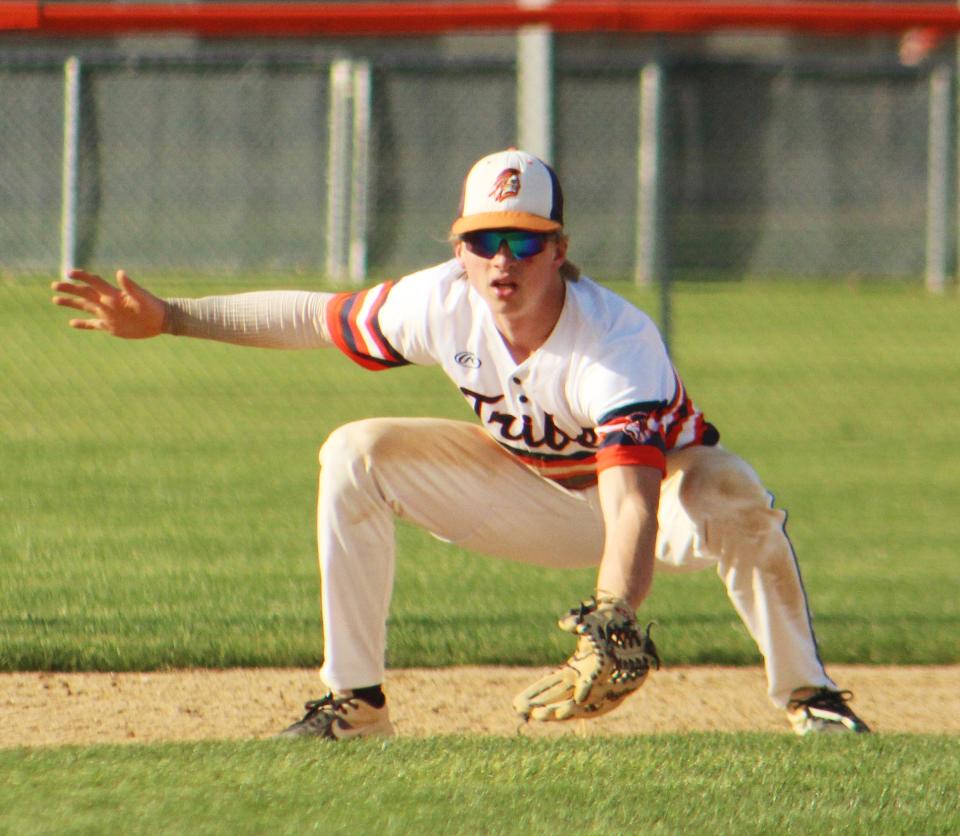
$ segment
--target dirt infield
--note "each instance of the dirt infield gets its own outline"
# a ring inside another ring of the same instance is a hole
[[[267,737],[301,716],[303,701],[320,694],[317,672],[306,668],[102,674],[84,673],[0,673],[0,701],[5,722],[0,725],[0,747],[127,742],[184,741]],[[611,735],[707,730],[788,732],[784,716],[766,700],[764,674],[757,668],[678,667],[660,671],[619,710],[594,721],[524,726],[522,733],[533,736],[562,734]],[[399,735],[417,737],[444,734],[517,735],[519,726],[509,706],[513,695],[546,669],[464,667],[460,668],[393,670],[386,677],[392,716]],[[855,709],[876,731],[960,734],[960,666],[942,667],[831,666],[831,676],[856,693]]]

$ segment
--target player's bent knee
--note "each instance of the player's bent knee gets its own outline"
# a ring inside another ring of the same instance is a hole
[[[382,444],[384,437],[390,432],[389,422],[374,418],[360,420],[342,425],[330,433],[320,450],[321,465],[333,459],[360,459],[372,457]]]
[[[376,500],[383,498],[378,473],[383,469],[377,465],[378,451],[389,432],[389,422],[378,419],[365,419],[343,425],[332,431],[320,449],[320,488],[321,502],[343,505],[337,513],[344,519],[353,513],[357,508],[366,507],[362,501],[357,505],[360,494]]]
[[[703,533],[705,549],[723,562],[750,563],[760,568],[778,565],[785,560],[790,560],[791,550],[784,531],[785,513],[772,507],[772,499],[753,469],[740,458],[721,449],[706,449],[697,451],[682,462],[681,482],[679,488],[679,501]]]
[[[412,461],[420,461],[423,455],[424,440],[413,424],[388,418],[370,418],[348,423],[339,427],[330,434],[320,450],[321,473],[332,468],[350,471],[363,470],[371,472],[385,467],[391,469]]]
[[[769,510],[769,497],[757,475],[747,463],[734,455],[718,449],[705,448],[694,453],[683,467],[679,492],[679,500],[693,519],[735,516],[756,510]]]

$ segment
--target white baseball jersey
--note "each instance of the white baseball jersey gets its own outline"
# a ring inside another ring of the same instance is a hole
[[[665,450],[697,444],[716,444],[719,434],[693,405],[671,363],[653,320],[624,299],[585,277],[567,284],[563,312],[546,342],[522,363],[515,363],[497,329],[488,305],[472,290],[456,259],[359,292],[337,294],[326,305],[326,327],[339,350],[367,369],[379,370],[411,364],[440,365],[457,386],[494,440],[545,477],[573,489],[595,484],[597,470],[614,465],[645,465],[665,470]]]

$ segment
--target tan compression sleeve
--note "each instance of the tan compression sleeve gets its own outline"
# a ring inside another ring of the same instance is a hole
[[[198,298],[171,298],[165,300],[167,308],[163,331],[168,334],[206,339],[246,346],[282,349],[301,349],[329,347],[333,345],[328,333],[324,317],[326,304],[333,294],[307,291],[260,291],[248,293]]]

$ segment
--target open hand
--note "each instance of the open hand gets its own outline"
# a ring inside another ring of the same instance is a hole
[[[52,283],[51,288],[59,294],[51,298],[54,304],[90,314],[92,318],[76,318],[68,321],[71,327],[83,330],[99,330],[125,339],[142,339],[159,335],[162,331],[166,308],[165,302],[139,286],[122,269],[116,273],[117,286],[112,285],[98,276],[82,270],[72,270],[68,275],[72,282],[60,281]]]

